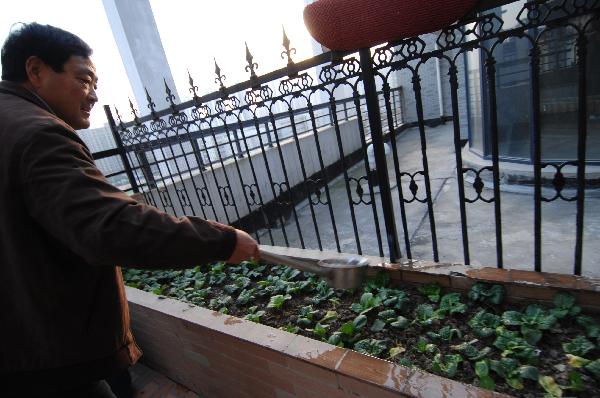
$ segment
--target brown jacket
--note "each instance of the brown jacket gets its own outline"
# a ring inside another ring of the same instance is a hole
[[[2,81],[0,85],[0,391],[7,382],[30,378],[59,382],[64,377],[101,378],[135,363],[141,354],[134,342],[129,327],[129,316],[120,269],[114,265],[148,268],[186,268],[204,262],[229,258],[236,243],[235,232],[231,227],[193,217],[173,217],[150,206],[138,203],[108,183],[95,165],[89,150],[73,129],[56,116],[44,101],[31,92],[14,83]]]

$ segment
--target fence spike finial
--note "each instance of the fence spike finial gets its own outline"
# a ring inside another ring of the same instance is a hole
[[[187,70],[188,74],[188,80],[190,87],[188,90],[192,93],[194,102],[197,104],[199,104],[200,103],[199,98],[197,94],[198,88],[194,83],[193,79],[190,73],[189,69]]]
[[[217,63],[216,58],[212,58],[214,59],[215,67],[215,73],[217,76],[216,80],[215,78],[215,83],[218,83],[220,87],[219,86],[219,90],[224,98],[227,94],[226,88],[222,82],[226,80],[226,76],[221,73],[221,70]]]
[[[129,103],[129,105],[131,109],[131,113],[133,114],[135,123],[138,125],[140,124],[140,121],[137,114],[137,110],[135,109],[133,104],[130,97],[129,99],[128,97]]]
[[[290,41],[286,33],[284,26],[282,24],[283,38],[283,45],[285,49],[281,54],[281,58],[284,59],[287,57],[287,66],[290,71],[289,74],[291,77],[297,75],[297,71],[295,68],[295,64],[291,57],[292,54],[296,54],[296,48],[290,48]]]
[[[258,68],[258,63],[253,62],[253,57],[248,47],[247,42],[245,42],[246,52],[246,60],[248,64],[245,68],[246,72],[250,72],[250,79],[254,84],[255,85],[258,83],[256,82],[258,78],[254,70]]]
[[[147,107],[149,108],[154,119],[155,118],[156,120],[157,116],[155,110],[155,104],[152,100],[151,96],[149,94],[147,87],[144,87],[146,95],[146,100],[147,98],[148,103]]]
[[[175,97],[167,83],[166,78],[163,78],[164,82],[166,95],[166,99],[169,103],[173,113],[177,113],[175,102],[174,104]]]

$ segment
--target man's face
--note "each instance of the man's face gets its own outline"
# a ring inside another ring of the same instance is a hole
[[[91,110],[98,99],[96,95],[97,79],[95,66],[89,58],[80,56],[71,56],[63,66],[63,72],[57,73],[50,67],[44,64],[41,69],[43,70],[42,76],[35,90],[40,97],[45,100],[57,115],[74,129],[84,129],[90,126],[89,118]]]

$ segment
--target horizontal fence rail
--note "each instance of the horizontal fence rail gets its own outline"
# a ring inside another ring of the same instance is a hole
[[[426,234],[433,262],[446,258],[440,248],[439,219],[446,223],[436,201],[445,186],[456,191],[457,227],[462,257],[453,259],[468,264],[479,261],[473,247],[481,237],[470,233],[468,216],[473,209],[487,208],[492,217],[492,240],[497,268],[506,267],[505,221],[501,190],[503,177],[500,135],[503,128],[499,100],[499,78],[508,79],[515,84],[529,84],[533,225],[533,269],[541,272],[543,239],[542,204],[561,200],[576,203],[572,273],[582,274],[588,126],[588,107],[595,106],[595,92],[588,96],[588,88],[599,73],[588,62],[590,51],[598,51],[589,41],[598,39],[600,1],[567,0],[522,2],[488,1],[465,19],[434,34],[404,39],[354,53],[327,53],[296,64],[292,59],[293,49],[284,31],[285,68],[259,77],[255,72],[257,65],[247,48],[248,81],[226,88],[220,68],[215,64],[217,91],[199,97],[193,78],[189,76],[191,100],[176,105],[170,88],[165,84],[166,99],[172,106],[157,111],[151,97],[147,95],[149,114],[140,116],[130,101],[133,121],[124,122],[118,110],[105,109],[117,148],[95,153],[95,159],[118,158],[123,170],[107,174],[125,182],[122,188],[143,195],[144,201],[177,216],[194,215],[234,225],[254,234],[260,243],[388,256],[392,260],[415,257],[415,243]],[[577,158],[554,162],[542,156],[542,120],[552,103],[541,99],[541,81],[552,71],[565,65],[576,70],[577,80],[570,106],[577,115]],[[465,60],[475,53],[481,62],[480,76],[489,164],[478,168],[465,163],[466,119],[465,109],[467,82]],[[435,171],[437,157],[431,158],[432,126],[451,120],[452,174],[440,188]],[[528,75],[497,73],[505,67],[497,59],[517,40],[528,42]],[[408,131],[414,131],[418,147],[409,154],[419,162],[409,167],[401,138]],[[437,61],[440,113],[432,115],[431,71]],[[572,41],[572,48],[554,50],[548,41],[554,31]],[[425,210],[418,226],[408,220],[417,207]],[[574,190],[566,189],[566,169],[574,170]],[[503,13],[498,6],[512,4],[517,12]],[[447,72],[443,77],[439,72],[441,63]],[[448,111],[442,107],[445,95]]]

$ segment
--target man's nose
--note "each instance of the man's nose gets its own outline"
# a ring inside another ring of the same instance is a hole
[[[89,92],[88,96],[93,103],[94,103],[98,102],[98,98],[96,92],[94,88],[91,88],[90,92]]]

